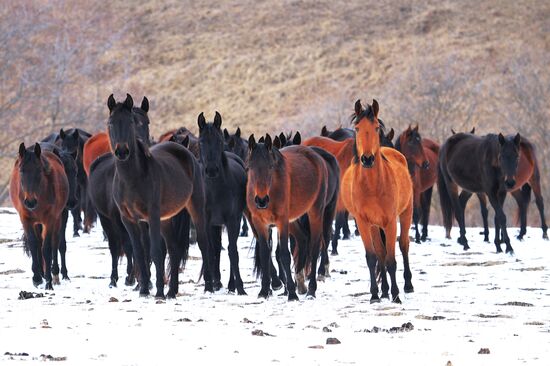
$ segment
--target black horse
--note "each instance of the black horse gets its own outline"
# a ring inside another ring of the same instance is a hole
[[[240,221],[246,205],[246,186],[247,176],[244,162],[237,155],[230,152],[224,151],[224,137],[221,130],[222,119],[220,114],[216,112],[213,123],[207,123],[202,112],[198,117],[200,156],[205,178],[206,204],[206,212],[209,237],[213,252],[215,267],[212,269],[214,273],[214,290],[221,288],[220,259],[222,244],[222,230],[224,225],[227,229],[228,243],[228,251],[230,262],[230,275],[228,290],[233,293],[236,288],[238,295],[246,295],[239,269],[239,258],[237,246],[237,241],[239,234]]]
[[[241,131],[239,126],[234,134],[230,134],[227,129],[223,129],[225,144],[225,150],[231,152],[235,154],[246,164],[247,159],[248,155],[248,142],[241,137]],[[242,228],[239,236],[244,237],[248,237],[248,227],[246,218],[243,214],[242,219]]]
[[[160,143],[149,149],[146,144],[136,137],[132,111],[133,101],[129,93],[123,103],[117,103],[111,94],[107,103],[110,112],[108,126],[111,149],[115,157],[115,172],[113,180],[113,196],[121,215],[122,221],[131,239],[136,264],[140,273],[140,295],[145,296],[149,294],[148,284],[150,276],[147,263],[147,247],[145,238],[149,238],[151,258],[156,267],[156,297],[164,299],[164,274],[165,250],[161,240],[164,239],[166,248],[170,257],[170,275],[168,297],[175,298],[178,290],[179,267],[184,255],[185,248],[177,238],[177,233],[170,219],[185,209],[189,212],[197,230],[198,243],[202,253],[205,284],[205,291],[212,291],[212,277],[210,271],[210,247],[206,230],[206,223],[204,179],[198,162],[191,152],[182,146],[173,142]]]
[[[450,232],[452,225],[452,215],[454,214],[460,226],[460,235],[457,242],[463,245],[465,250],[469,248],[465,233],[464,210],[465,204],[473,193],[486,193],[495,211],[495,243],[497,252],[502,252],[500,245],[503,240],[506,245],[506,253],[513,253],[506,227],[506,217],[503,210],[503,205],[507,190],[515,186],[519,158],[521,138],[519,134],[512,137],[505,137],[501,134],[497,135],[491,134],[481,137],[471,134],[459,133],[450,137],[441,147],[439,155],[439,165],[438,178],[440,198],[447,238],[450,238]],[[459,186],[462,190],[459,197],[458,191]]]

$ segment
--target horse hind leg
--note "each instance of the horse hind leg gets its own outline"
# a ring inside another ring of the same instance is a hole
[[[35,287],[39,286],[43,281],[42,261],[41,248],[42,241],[40,233],[37,233],[37,227],[36,227],[30,223],[23,221],[24,235],[24,244],[26,248],[30,254],[32,259],[32,269],[33,275],[32,280]]]
[[[223,286],[221,281],[220,262],[221,253],[222,247],[222,237],[221,239],[222,227],[220,226],[215,226],[209,225],[208,229],[209,239],[212,250],[212,254],[214,257],[213,263],[214,267],[211,269],[213,274],[213,287],[214,291],[220,290]]]
[[[523,240],[524,235],[526,234],[527,216],[528,203],[530,198],[531,193],[531,189],[529,185],[525,183],[522,188],[511,193],[512,196],[516,202],[518,206],[520,225],[520,230],[517,236],[517,240]]]
[[[233,290],[236,288],[238,295],[246,295],[243,282],[240,274],[239,263],[239,255],[238,251],[237,244],[239,233],[239,222],[238,218],[234,218],[226,226],[228,238],[228,253],[230,261],[230,269],[231,277],[234,281],[234,285]]]
[[[385,235],[383,239],[382,236],[383,230],[376,226],[371,226],[371,235],[378,260],[376,269],[377,275],[377,281],[381,280],[382,284],[381,285],[382,294],[381,292],[381,298],[384,299],[384,298],[389,299],[389,285],[387,279],[385,262],[386,250]]]
[[[370,276],[370,290],[371,296],[370,303],[376,303],[380,302],[380,298],[378,294],[379,291],[377,281],[376,268],[378,260],[372,240],[371,231],[371,225],[368,223],[363,221],[359,218],[356,218],[359,227],[359,231],[362,239],[365,250],[366,255],[366,259],[369,270]]]
[[[485,194],[481,193],[478,193],[477,196],[480,204],[480,208],[483,224],[483,229],[484,229],[480,234],[484,236],[484,240],[485,242],[489,242],[489,237],[488,218],[487,199]]]
[[[407,234],[407,223],[410,223],[411,217],[411,208],[407,208],[399,217],[400,223],[400,228],[401,232],[399,240],[400,250],[402,254],[403,259],[404,273],[404,278],[405,282],[404,291],[406,293],[410,293],[414,292],[414,288],[412,284],[412,274],[410,269],[409,260],[409,238]]]
[[[420,240],[425,243],[428,237],[428,228],[430,213],[431,203],[431,199],[433,190],[433,186],[421,194],[421,214],[422,228],[422,232]]]
[[[532,178],[532,182],[529,182],[535,197],[535,202],[539,212],[541,224],[541,228],[543,233],[542,238],[548,240],[548,235],[547,233],[548,227],[546,223],[544,208],[544,200],[541,192],[540,181],[536,181]]]
[[[67,246],[65,233],[66,231],[66,226],[68,219],[68,210],[64,208],[62,215],[61,227],[59,231],[59,250],[61,261],[61,274],[63,280],[70,280],[66,264],[66,254]]]

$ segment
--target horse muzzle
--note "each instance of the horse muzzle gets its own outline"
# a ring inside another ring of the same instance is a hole
[[[36,199],[35,198],[31,199],[25,198],[27,199],[24,199],[23,203],[25,207],[26,208],[31,211],[32,211],[35,209],[36,209],[38,203]]]
[[[258,196],[255,197],[255,199],[256,207],[259,209],[266,209],[268,208],[269,200],[269,195],[267,195],[262,198],[261,198]]]
[[[513,178],[506,178],[505,181],[505,185],[507,189],[510,189],[514,187],[516,183],[516,180]]]
[[[374,165],[375,160],[375,156],[373,155],[368,156],[364,155],[361,155],[360,160],[362,167],[367,168],[372,168]]]
[[[121,161],[126,161],[129,157],[130,154],[128,145],[126,144],[122,146],[118,144],[117,144],[115,149],[114,154],[117,159]]]

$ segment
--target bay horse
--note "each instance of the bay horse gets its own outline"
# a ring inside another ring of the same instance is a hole
[[[228,239],[228,253],[230,261],[230,276],[228,290],[234,293],[236,289],[239,295],[246,295],[239,269],[239,256],[237,246],[241,218],[246,205],[246,187],[247,175],[244,162],[235,154],[224,150],[225,140],[221,129],[222,119],[221,115],[216,111],[213,122],[207,123],[203,113],[198,116],[200,159],[205,179],[206,203],[206,217],[209,239],[213,252],[215,266],[212,270],[214,274],[214,290],[221,288],[220,259],[220,254],[222,246],[222,228],[226,227]]]
[[[150,148],[142,141],[136,137],[132,112],[133,102],[132,98],[128,93],[124,102],[116,102],[111,93],[107,102],[109,113],[108,127],[111,150],[115,158],[115,172],[113,180],[113,198],[120,212],[122,221],[131,239],[136,264],[140,273],[140,295],[145,296],[149,294],[149,275],[145,249],[149,239],[151,257],[156,269],[156,298],[164,298],[164,266],[166,249],[161,245],[163,238],[170,258],[170,276],[168,298],[175,298],[178,291],[179,266],[185,249],[176,239],[177,234],[170,219],[185,209],[190,215],[196,227],[199,246],[202,254],[205,291],[213,292],[212,285],[210,247],[206,230],[205,196],[204,181],[198,161],[189,150],[174,142],[165,142],[157,144]]]
[[[190,130],[185,127],[181,127],[179,128],[170,130],[162,134],[159,138],[159,142],[171,141],[170,140],[172,137],[176,141],[181,142],[187,136],[189,136],[189,149],[198,160],[200,153],[198,138]]]
[[[531,197],[531,191],[535,194],[535,202],[539,212],[543,239],[548,239],[547,230],[548,229],[545,218],[544,205],[540,181],[540,172],[535,152],[535,148],[533,144],[522,136],[520,144],[520,158],[519,158],[515,185],[509,191],[518,204],[520,225],[520,231],[516,237],[521,241],[526,233],[527,219],[527,212]],[[482,215],[484,227],[483,233],[485,242],[489,240],[487,200],[486,195],[479,193],[477,195],[480,201]]]
[[[90,174],[90,167],[94,160],[106,153],[111,153],[110,147],[109,136],[107,132],[99,132],[90,137],[85,143],[83,147],[83,167],[86,174],[88,177]],[[136,135],[149,146],[151,145],[150,130],[150,120],[148,115],[149,107],[148,97],[144,96],[141,103],[140,107],[134,106],[132,107],[132,111],[135,121],[135,127]]]
[[[27,149],[22,142],[19,147],[19,155],[10,176],[10,197],[14,206],[18,212],[24,231],[24,244],[27,252],[31,254],[32,258],[33,284],[37,286],[42,283],[42,274],[45,275],[46,283],[45,290],[53,290],[52,265],[52,255],[61,249],[62,266],[61,271],[63,279],[68,279],[67,269],[65,263],[65,248],[60,248],[60,234],[63,212],[66,208],[68,200],[69,184],[61,160],[52,152],[46,151],[42,152],[40,145],[36,143],[33,150]],[[59,272],[53,274],[57,277]]]
[[[258,254],[255,259],[255,266],[257,273],[261,273],[262,283],[258,298],[268,298],[270,294],[271,274],[271,247],[269,243],[269,227],[277,226],[279,238],[278,243],[283,273],[279,274],[285,279],[289,301],[298,300],[295,285],[290,272],[289,231],[290,223],[306,214],[308,215],[310,231],[309,248],[296,247],[298,251],[306,250],[306,259],[295,264],[295,271],[300,273],[302,264],[309,263],[311,268],[308,287],[308,297],[315,297],[317,285],[315,271],[320,249],[323,245],[323,235],[324,213],[328,182],[327,169],[323,159],[313,150],[304,146],[292,146],[279,150],[273,146],[270,135],[266,135],[264,142],[257,142],[252,134],[249,139],[248,177],[247,186],[247,205],[250,222],[254,232],[257,236]]]
[[[248,156],[248,145],[247,140],[241,137],[241,130],[238,126],[234,134],[230,134],[226,128],[223,129],[225,144],[225,151],[231,152],[235,154],[246,164]],[[239,235],[241,237],[248,237],[248,227],[245,215],[242,215],[242,226],[241,231]]]
[[[379,301],[376,269],[377,263],[382,276],[382,298],[388,297],[388,284],[386,278],[386,269],[390,273],[392,301],[400,304],[399,293],[396,278],[395,244],[397,235],[397,217],[400,222],[400,230],[399,243],[403,258],[405,286],[405,293],[414,292],[411,280],[412,276],[409,265],[408,251],[409,247],[409,237],[408,232],[411,225],[413,210],[413,189],[405,157],[395,149],[380,146],[379,131],[381,127],[378,118],[379,106],[377,101],[363,109],[360,100],[356,100],[354,122],[356,134],[353,163],[346,169],[341,185],[341,196],[345,206],[356,219],[364,246],[370,274],[371,303]],[[380,228],[385,232],[385,246],[380,234]]]
[[[512,137],[505,137],[501,134],[490,134],[481,137],[468,133],[457,133],[447,139],[440,149],[438,170],[438,185],[446,235],[449,239],[453,213],[459,223],[460,231],[458,243],[463,245],[465,251],[470,248],[465,233],[464,210],[466,203],[473,193],[483,193],[487,195],[491,204],[495,211],[495,244],[497,252],[502,252],[501,245],[501,235],[506,247],[506,253],[513,253],[506,227],[506,216],[503,210],[503,205],[507,190],[513,189],[516,184],[518,172],[518,162],[521,157],[521,136],[518,134]],[[462,192],[458,195],[458,188],[462,188]],[[477,159],[470,159],[473,155]]]
[[[437,171],[439,148],[439,144],[430,139],[422,138],[418,130],[418,125],[413,128],[410,125],[396,140],[395,148],[403,154],[407,160],[409,171],[413,184],[413,201],[414,205],[413,218],[415,229],[415,242],[418,243],[427,241],[428,227],[433,187],[437,180]],[[419,231],[418,226],[420,219],[422,222],[422,236]]]
[[[330,277],[329,265],[328,246],[332,236],[332,223],[335,217],[340,187],[340,171],[338,162],[334,156],[325,150],[315,146],[309,147],[318,154],[324,160],[327,170],[327,193],[325,201],[323,231],[324,245],[321,249],[321,259],[318,271],[318,280],[324,280],[325,277]],[[290,225],[291,243],[291,251],[294,256],[295,262],[303,261],[307,258],[304,250],[300,251],[296,250],[296,241],[300,241],[298,247],[307,248],[310,235],[309,219],[306,214],[297,220]],[[273,142],[273,146],[279,149],[284,144],[287,146],[299,145],[301,141],[300,133],[296,132],[290,141],[284,141],[291,136],[280,135],[275,137]],[[297,290],[299,294],[306,294],[305,277],[309,274],[304,270],[296,275]],[[315,268],[309,268],[308,271],[315,271]]]

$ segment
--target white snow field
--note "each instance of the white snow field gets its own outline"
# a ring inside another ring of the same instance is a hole
[[[420,245],[411,243],[410,260],[415,290],[412,294],[403,294],[402,260],[398,257],[398,280],[403,304],[394,304],[385,299],[380,304],[369,304],[369,278],[361,238],[340,242],[339,256],[331,257],[331,277],[319,284],[316,299],[289,303],[277,293],[266,301],[257,299],[260,284],[252,273],[251,238],[239,238],[240,266],[248,296],[229,295],[225,288],[214,294],[203,294],[203,284],[197,282],[201,262],[198,247],[192,244],[187,268],[180,276],[180,293],[176,300],[156,301],[153,297],[141,298],[131,288],[124,286],[125,260],[121,260],[119,288],[109,288],[110,255],[100,227],[95,227],[91,234],[73,238],[69,220],[67,261],[70,281],[63,281],[53,292],[32,286],[31,259],[24,254],[20,239],[22,231],[19,219],[12,209],[0,209],[0,364],[26,364],[47,361],[78,365],[94,364],[123,365],[377,365],[550,365],[550,243],[541,239],[540,228],[529,228],[525,241],[512,240],[516,255],[497,254],[494,245],[482,242],[478,228],[467,228],[471,249],[466,252],[453,240],[445,240],[442,227],[431,227],[431,241]],[[223,283],[227,286],[229,262],[226,251],[222,251]],[[20,291],[43,293],[44,297],[18,300]],[[337,338],[341,344],[327,344],[327,338]]]

